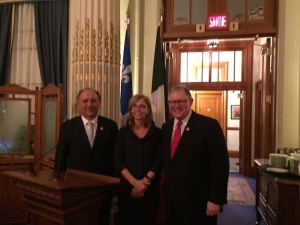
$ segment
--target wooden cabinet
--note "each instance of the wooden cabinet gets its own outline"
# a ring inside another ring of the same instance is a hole
[[[257,159],[255,163],[257,167],[257,181],[256,200],[257,220],[256,224],[260,224],[259,223],[262,217],[268,225],[293,225],[300,224],[300,177],[290,176],[285,176],[277,174],[271,174],[262,169],[262,165],[267,164],[269,160]]]
[[[163,0],[164,8],[164,29],[163,33],[164,40],[182,38],[189,38],[230,37],[249,35],[254,37],[256,34],[263,35],[271,35],[276,33],[277,29],[278,0],[242,0],[238,1],[218,0]],[[238,22],[238,30],[225,30],[197,32],[197,24],[206,24],[206,19],[208,14],[217,14],[219,13],[228,13],[231,22]]]

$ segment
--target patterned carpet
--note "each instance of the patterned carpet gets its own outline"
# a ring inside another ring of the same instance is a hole
[[[229,204],[250,205],[255,205],[255,195],[247,182],[244,178],[241,178],[229,177],[228,186],[227,198]]]

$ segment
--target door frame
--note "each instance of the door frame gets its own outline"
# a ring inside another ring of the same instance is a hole
[[[241,110],[240,135],[240,154],[240,173],[247,176],[253,176],[252,172],[251,143],[251,129],[244,129],[251,127],[252,121],[251,117],[252,93],[252,67],[253,47],[252,45],[253,41],[248,39],[238,39],[236,40],[233,39],[229,40],[222,40],[216,50],[225,51],[225,50],[238,51],[242,51],[243,58],[242,61],[242,82],[193,82],[191,83],[187,82],[181,83],[191,90],[211,90],[209,91],[218,90],[223,91],[234,90],[243,92],[242,99]],[[180,83],[180,56],[182,52],[186,52],[207,51],[208,49],[206,40],[196,40],[192,41],[179,43],[175,42],[165,42],[166,49],[173,54],[169,57],[166,63],[166,69],[168,81],[168,91],[173,86]]]

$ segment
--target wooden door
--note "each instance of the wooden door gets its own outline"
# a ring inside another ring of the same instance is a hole
[[[261,123],[262,119],[261,116],[262,116],[261,112],[261,108],[262,100],[261,102],[262,94],[262,82],[261,80],[257,82],[255,86],[255,130],[254,149],[255,149],[254,156],[255,159],[259,158],[263,158],[262,153],[262,138]]]
[[[260,48],[262,48],[261,52],[262,52],[262,78],[261,113],[261,157],[264,158],[268,158],[270,152],[274,151],[271,147],[272,145],[271,140],[272,140],[271,136],[272,118],[272,110],[271,105],[272,101],[271,96],[271,83],[272,79],[271,64],[271,51],[270,53],[271,45],[271,40],[272,39],[268,38],[265,44]]]
[[[240,120],[239,127],[239,161],[238,165],[239,167],[239,171],[244,172],[247,166],[246,162],[245,164],[245,159],[249,154],[248,155],[246,151],[248,143],[249,142],[243,141],[246,140],[247,127],[245,118],[245,114],[246,102],[244,98],[246,94],[246,92],[241,90],[240,97],[240,117],[239,122]],[[249,168],[251,167],[249,166],[248,166]]]
[[[220,124],[224,133],[225,136],[226,134],[226,126],[225,122],[226,114],[227,110],[224,110],[224,96],[223,91],[196,91],[191,95],[193,95],[194,101],[192,108],[194,111],[200,114],[216,119]]]

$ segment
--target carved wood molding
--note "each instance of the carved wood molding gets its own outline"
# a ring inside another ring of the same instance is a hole
[[[35,185],[31,185],[28,183],[20,181],[14,181],[14,187],[26,192],[27,192],[41,196],[58,201],[61,199],[59,192],[56,192],[52,190],[54,189],[49,189],[44,187]]]

